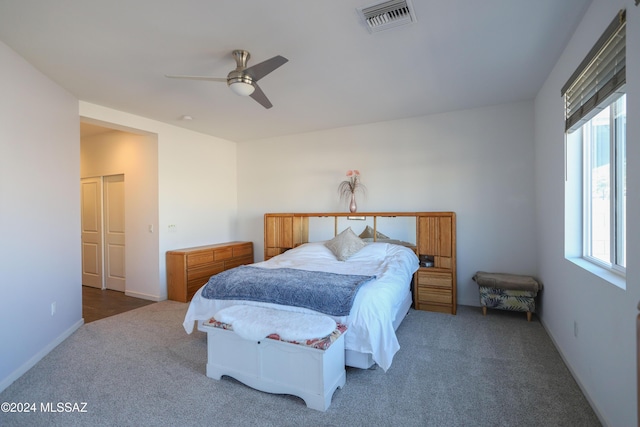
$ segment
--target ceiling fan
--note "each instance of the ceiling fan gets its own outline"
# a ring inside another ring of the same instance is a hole
[[[241,96],[249,96],[266,108],[271,108],[272,104],[258,85],[257,81],[284,64],[289,60],[279,55],[267,60],[247,68],[247,62],[250,57],[250,52],[243,50],[234,50],[232,53],[237,65],[236,69],[229,72],[226,78],[222,78],[203,76],[173,75],[166,75],[166,77],[171,78],[212,81],[221,82],[226,82],[233,92]]]

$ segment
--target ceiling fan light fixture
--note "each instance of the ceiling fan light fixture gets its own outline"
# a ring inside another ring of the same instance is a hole
[[[249,83],[239,81],[237,82],[232,82],[229,86],[234,93],[241,96],[249,96],[253,93],[255,89],[254,86]]]

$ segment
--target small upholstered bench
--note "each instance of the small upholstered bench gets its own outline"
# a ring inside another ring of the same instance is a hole
[[[234,332],[233,325],[211,318],[200,325],[198,329],[207,333],[208,362],[205,375],[219,381],[223,375],[227,375],[255,389],[269,393],[288,394],[302,398],[308,407],[320,411],[326,411],[330,405],[335,390],[344,386],[346,381],[344,335],[348,327],[338,323],[335,330],[326,337],[292,341],[282,340],[278,334],[271,334],[258,341],[246,339]]]
[[[500,273],[490,273],[479,271],[473,276],[473,280],[479,285],[480,302],[482,309],[483,315],[486,315],[487,308],[526,312],[528,321],[531,321],[532,313],[535,313],[535,299],[538,293],[542,288],[542,284],[534,278],[530,276]]]

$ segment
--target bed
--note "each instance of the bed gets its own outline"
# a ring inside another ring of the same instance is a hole
[[[386,371],[391,366],[393,358],[400,347],[395,332],[412,305],[411,280],[420,263],[414,249],[400,244],[380,242],[366,242],[354,234],[350,229],[346,229],[330,241],[304,243],[268,260],[243,267],[251,269],[289,269],[375,277],[361,285],[355,294],[352,305],[347,315],[328,315],[337,323],[347,325],[348,331],[345,335],[345,365],[365,369],[376,364]],[[223,309],[234,305],[243,304],[301,313],[319,314],[309,308],[259,301],[204,298],[206,284],[194,295],[185,317],[183,325],[188,334],[192,332],[195,324],[202,330],[202,324]],[[357,249],[345,256],[340,251],[349,246],[343,236],[349,233],[348,243],[355,242]],[[340,244],[332,245],[337,240]]]

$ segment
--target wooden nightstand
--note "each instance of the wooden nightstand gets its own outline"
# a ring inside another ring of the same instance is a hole
[[[416,273],[414,283],[414,307],[419,310],[425,310],[456,314],[457,305],[456,288],[456,229],[455,212],[437,212],[417,216],[417,252],[420,259],[428,259],[432,267],[420,267]]]
[[[454,297],[454,287],[453,276],[451,272],[442,269],[430,268],[419,268],[416,274],[415,297],[415,308],[421,310],[435,311],[444,313],[455,314],[456,308]]]

